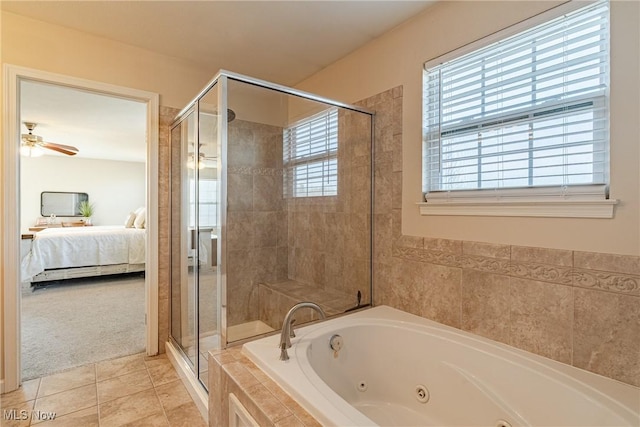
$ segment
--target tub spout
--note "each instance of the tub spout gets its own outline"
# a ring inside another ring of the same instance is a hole
[[[321,319],[325,319],[326,315],[322,309],[318,304],[311,302],[300,302],[295,305],[289,310],[284,319],[281,332],[281,336],[279,346],[281,350],[280,360],[285,361],[289,359],[287,349],[291,347],[290,337],[296,336],[292,334],[292,325],[295,320],[293,316],[299,309],[306,308],[310,308],[318,312]]]

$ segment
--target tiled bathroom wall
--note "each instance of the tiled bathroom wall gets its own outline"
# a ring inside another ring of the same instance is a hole
[[[363,101],[362,105],[376,110],[376,122],[374,246],[374,302],[391,306],[553,359],[634,385],[640,385],[640,257],[575,251],[406,236],[401,234],[402,182],[402,88],[398,87]]]
[[[159,303],[158,311],[159,345],[160,354],[165,352],[165,345],[169,335],[169,303],[170,281],[170,201],[170,126],[180,110],[174,108],[161,106],[159,118],[159,153],[158,166],[159,170],[158,181],[158,264],[158,281]]]
[[[235,325],[259,319],[260,311],[258,289],[258,283],[273,283],[286,280],[288,276],[287,247],[287,216],[283,197],[282,174],[282,128],[268,125],[239,120],[229,123],[228,166],[228,180],[227,255],[227,325]]]
[[[356,306],[358,290],[362,292],[362,300],[367,304],[370,300],[369,288],[371,269],[370,263],[371,197],[371,178],[370,121],[367,115],[341,110],[338,117],[338,191],[336,196],[301,198],[287,198],[288,224],[288,242],[289,278],[316,289],[324,289],[340,293],[343,301],[352,306]]]
[[[265,284],[259,290],[261,320],[275,329],[279,329],[288,310],[299,301],[312,301],[320,305],[328,316],[341,313],[357,304],[357,291],[361,292],[362,304],[370,303],[370,280],[371,186],[370,121],[369,116],[341,109],[338,114],[337,195],[317,197],[294,197],[285,194],[287,218],[286,240],[287,244],[288,279],[284,282]],[[296,313],[297,325],[318,318],[313,311]]]

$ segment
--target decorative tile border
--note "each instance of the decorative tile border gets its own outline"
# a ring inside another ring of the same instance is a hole
[[[640,296],[640,276],[611,272],[582,269],[530,262],[519,262],[506,259],[467,255],[460,255],[452,252],[422,249],[419,244],[420,238],[413,236],[403,236],[394,242],[392,250],[393,257],[407,260],[480,271],[519,278],[564,285],[582,287],[623,294]]]
[[[511,260],[509,270],[509,275],[520,278],[524,278],[567,285],[572,285],[572,269],[568,268],[536,263],[515,263]]]
[[[252,175],[252,170],[253,168],[249,166],[228,166],[228,173],[231,174],[248,175]]]
[[[272,176],[280,176],[284,174],[283,169],[275,168],[263,168],[247,166],[228,166],[228,174],[249,175]]]
[[[394,257],[401,258],[407,260],[454,267],[462,267],[461,257],[451,253],[443,252],[427,251],[423,249],[417,248],[403,247],[394,245],[392,253]]]
[[[462,268],[471,269],[485,272],[508,275],[509,271],[509,261],[502,259],[478,256],[474,256],[462,255]]]
[[[271,168],[253,168],[252,171],[254,175],[267,176],[282,176],[284,173],[283,169]]]
[[[589,288],[593,288],[613,292],[632,295],[640,295],[640,277],[614,273],[589,270],[575,269],[573,272],[573,285],[578,287]]]

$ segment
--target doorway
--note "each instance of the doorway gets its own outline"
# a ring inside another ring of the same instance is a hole
[[[146,217],[146,242],[143,256],[146,273],[144,280],[145,330],[145,348],[148,355],[158,354],[158,309],[157,250],[158,232],[157,228],[158,172],[158,121],[159,100],[157,94],[15,66],[5,65],[5,77],[4,120],[4,141],[19,141],[25,129],[20,117],[21,97],[21,86],[25,84],[43,84],[62,89],[68,89],[115,99],[129,100],[143,105],[146,141],[145,155],[146,164],[144,175],[146,179],[144,201],[147,208]],[[20,358],[21,342],[21,286],[11,285],[21,283],[20,260],[21,226],[20,191],[21,187],[19,143],[4,143],[3,148],[3,163],[2,168],[4,199],[3,238],[3,263],[6,267],[3,272],[4,309],[2,350],[4,363],[4,374],[3,393],[16,389],[21,382],[21,362]]]

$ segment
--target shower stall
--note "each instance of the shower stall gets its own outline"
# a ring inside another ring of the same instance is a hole
[[[222,348],[279,330],[286,312],[296,303],[307,300],[318,303],[329,317],[372,304],[373,134],[373,113],[365,108],[340,103],[307,93],[234,73],[221,71],[193,101],[179,113],[171,127],[170,220],[170,350],[178,355],[187,375],[203,390],[208,390],[207,355],[209,350]],[[314,313],[302,310],[296,317],[296,325],[315,320]]]

